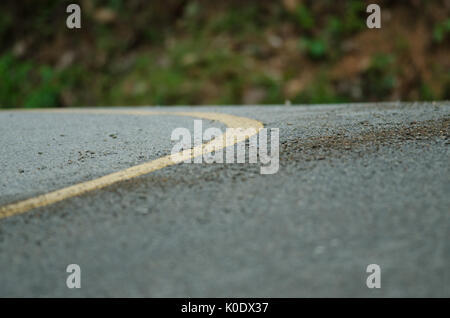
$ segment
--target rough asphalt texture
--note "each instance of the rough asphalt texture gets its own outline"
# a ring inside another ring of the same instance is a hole
[[[214,111],[258,119],[268,127],[280,127],[280,171],[273,175],[259,175],[259,164],[180,164],[91,193],[19,215],[0,220],[0,296],[77,297],[81,296],[220,297],[417,297],[450,297],[450,166],[449,162],[450,102],[433,104],[379,104],[324,106],[237,107],[169,108],[174,111]],[[193,119],[173,116],[145,117],[111,115],[25,114],[0,112],[0,206],[153,159],[171,152],[170,131],[176,127],[193,128]],[[78,263],[82,270],[82,288],[70,290],[66,287],[66,265]],[[382,272],[382,289],[368,289],[366,267],[371,263],[380,264]],[[204,126],[224,127],[216,123],[203,121]]]

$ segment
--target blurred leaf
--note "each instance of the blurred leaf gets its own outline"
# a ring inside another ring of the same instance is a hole
[[[303,39],[302,39],[300,43],[302,48],[306,50],[309,56],[314,59],[320,59],[326,57],[327,45],[323,39],[317,38],[315,39],[305,38]]]
[[[295,11],[295,14],[298,22],[300,26],[306,30],[310,30],[315,26],[315,22],[314,17],[311,11],[304,4],[300,4]]]

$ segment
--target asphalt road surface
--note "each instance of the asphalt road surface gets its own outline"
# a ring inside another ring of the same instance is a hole
[[[0,296],[75,297],[313,297],[450,297],[450,102],[423,104],[382,104],[311,106],[123,108],[105,109],[105,113],[0,111],[0,208],[155,160],[169,154],[174,145],[170,133],[179,126],[193,131],[195,117],[167,114],[150,116],[116,113],[121,110],[180,112],[203,112],[234,115],[259,121],[269,128],[280,128],[280,169],[273,175],[260,175],[260,163],[195,164],[183,163],[164,167],[143,175],[31,209],[0,215]],[[68,263],[81,266],[81,289],[69,289],[66,285]],[[381,288],[369,289],[366,284],[368,264],[378,264],[381,269]],[[203,119],[203,128],[216,127],[224,131],[226,126],[223,121]]]

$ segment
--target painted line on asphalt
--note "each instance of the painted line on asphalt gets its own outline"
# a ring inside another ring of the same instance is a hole
[[[173,112],[138,110],[129,110],[93,109],[74,108],[70,109],[50,109],[28,110],[16,110],[12,112],[21,112],[28,113],[32,112],[43,113],[84,114],[117,115],[127,115],[144,116],[165,115],[184,116],[211,120],[221,122],[229,128],[239,128],[247,131],[244,133],[235,135],[231,138],[225,133],[201,145],[196,146],[191,149],[182,151],[176,154],[169,155],[113,173],[88,181],[79,183],[44,194],[17,202],[0,207],[0,219],[24,213],[33,209],[50,205],[57,202],[109,186],[113,184],[147,174],[160,169],[177,164],[192,158],[228,147],[245,140],[258,133],[260,129],[264,127],[262,123],[253,119],[220,113],[208,112]],[[255,132],[248,134],[249,131]]]

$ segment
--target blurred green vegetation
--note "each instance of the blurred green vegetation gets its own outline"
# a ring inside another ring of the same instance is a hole
[[[423,100],[448,99],[450,95],[449,54],[450,20],[448,16],[448,4],[445,0],[405,2],[377,1],[382,7],[383,22],[381,30],[368,30],[365,24],[367,4],[374,1],[284,0],[279,2],[259,0],[215,2],[205,1],[84,0],[78,2],[82,9],[82,30],[70,30],[65,27],[65,7],[74,1],[22,1],[2,0],[0,7],[0,107],[35,107],[129,105],[280,104],[288,100],[294,103],[329,103],[398,100]]]

